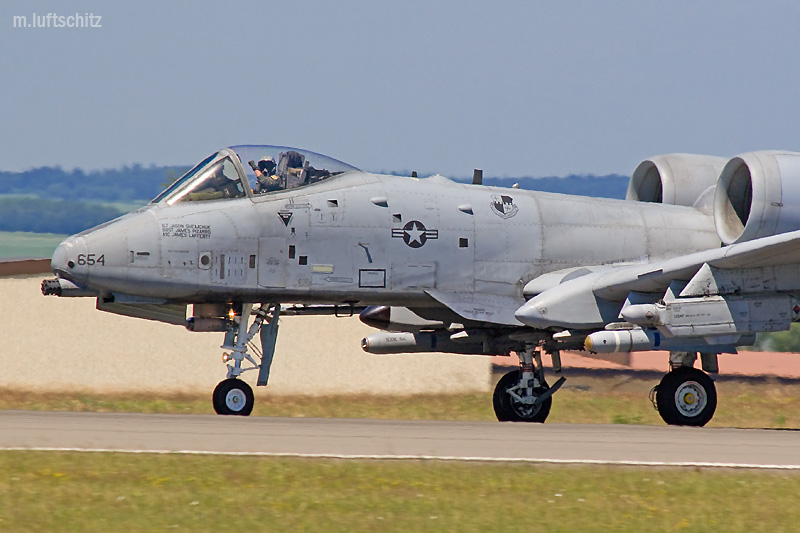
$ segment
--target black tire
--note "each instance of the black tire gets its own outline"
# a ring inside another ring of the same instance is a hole
[[[220,382],[214,390],[212,397],[213,406],[216,413],[222,415],[232,415],[247,416],[251,414],[254,404],[254,395],[251,387],[245,382],[239,379],[230,378]]]
[[[552,402],[552,397],[548,398],[543,402],[536,406],[532,406],[520,403],[508,394],[506,391],[518,383],[520,378],[520,371],[516,370],[508,373],[500,379],[493,393],[493,406],[498,421],[524,422],[543,423],[549,414]],[[542,393],[547,390],[546,382],[543,388],[538,389],[534,392]]]
[[[704,372],[695,368],[681,367],[666,374],[656,389],[656,404],[658,412],[664,421],[670,425],[694,426],[701,427],[708,423],[713,417],[717,403],[717,395],[714,381]]]

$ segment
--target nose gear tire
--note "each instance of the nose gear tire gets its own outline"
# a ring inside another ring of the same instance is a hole
[[[230,378],[220,382],[214,390],[212,397],[213,406],[216,413],[222,415],[232,415],[247,416],[251,414],[254,404],[254,395],[251,387],[245,382],[239,379]]]

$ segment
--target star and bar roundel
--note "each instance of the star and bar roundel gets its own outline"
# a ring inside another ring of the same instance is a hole
[[[405,244],[412,248],[420,248],[430,239],[438,239],[438,230],[427,229],[421,221],[413,220],[408,222],[401,228],[392,228],[392,238],[402,238]]]

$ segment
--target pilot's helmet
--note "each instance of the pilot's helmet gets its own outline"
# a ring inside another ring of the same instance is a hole
[[[274,174],[276,166],[275,160],[271,157],[263,157],[258,163],[259,171],[265,174],[269,175]]]

